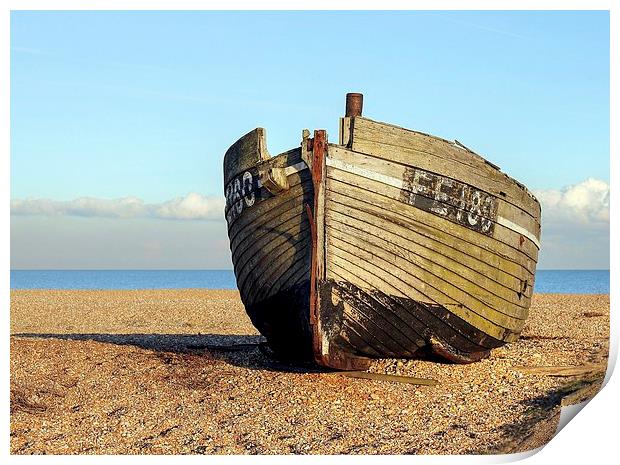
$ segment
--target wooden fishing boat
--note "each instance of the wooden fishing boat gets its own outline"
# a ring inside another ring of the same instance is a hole
[[[267,152],[265,130],[259,127],[239,139],[224,155],[224,175],[228,231],[238,288],[249,317],[276,353],[288,358],[311,359],[320,365],[340,369],[364,369],[372,358],[413,357],[429,351],[454,362],[469,363],[487,356],[490,350],[517,339],[528,316],[540,243],[540,204],[526,188],[462,144],[362,117],[362,94],[347,94],[346,116],[340,120],[339,144],[329,144],[324,130],[303,131],[301,146],[273,157]]]

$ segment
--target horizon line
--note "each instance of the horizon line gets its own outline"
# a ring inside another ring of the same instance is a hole
[[[234,269],[230,268],[226,269],[222,268],[10,268],[10,271],[234,271]],[[536,272],[541,271],[610,271],[610,268],[542,268],[536,270]]]

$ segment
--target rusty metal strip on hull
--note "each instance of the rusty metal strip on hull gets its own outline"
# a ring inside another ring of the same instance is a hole
[[[319,288],[325,278],[325,247],[323,234],[324,224],[323,208],[325,200],[324,196],[325,186],[325,166],[327,150],[327,139],[325,130],[315,130],[313,139],[309,140],[307,149],[312,149],[311,173],[314,189],[314,210],[307,203],[306,210],[311,226],[312,255],[311,260],[310,293],[310,325],[312,333],[313,350],[315,361],[321,365],[341,370],[366,370],[370,364],[370,359],[349,354],[339,350],[330,350],[330,341],[325,338],[321,322],[321,302]]]

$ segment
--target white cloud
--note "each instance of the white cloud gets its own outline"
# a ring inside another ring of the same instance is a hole
[[[541,245],[538,267],[542,269],[547,268],[608,268],[610,248],[609,226],[610,208],[610,187],[607,182],[589,177],[580,183],[557,190],[540,190],[534,192],[542,206]]]
[[[542,224],[541,247],[538,265],[539,269],[552,268],[609,268],[609,244],[610,186],[606,181],[589,178],[580,183],[557,190],[539,190],[534,192],[542,206]],[[102,199],[85,197],[69,201],[58,201],[46,199],[19,199],[10,201],[12,215],[58,217],[62,216],[102,218],[154,218],[176,220],[211,220],[224,222],[224,197],[211,197],[189,192],[186,196],[155,204],[148,204],[138,198]],[[225,228],[218,239],[223,242],[217,246],[227,251]],[[148,249],[149,256],[158,255],[157,247],[154,242]],[[36,217],[19,221],[35,221]],[[188,227],[200,226],[188,223]],[[216,238],[211,239],[213,245]]]
[[[11,201],[11,215],[33,215],[56,216],[66,215],[75,216],[111,218],[153,218],[191,220],[223,220],[223,216],[225,202],[224,198],[206,196],[196,193],[189,193],[185,197],[181,197],[157,204],[147,204],[142,200],[135,197],[128,197],[117,199],[103,199],[88,197],[79,198],[69,201],[58,201],[47,199],[16,199]]]
[[[180,197],[163,203],[155,208],[155,216],[162,218],[187,219],[208,219],[223,218],[223,215],[225,202],[223,198],[207,197],[201,195],[197,193],[190,193],[184,197]]]
[[[608,225],[609,221],[610,193],[610,186],[605,181],[589,178],[578,184],[569,186],[559,190],[540,190],[534,192],[541,204],[543,227],[545,223],[578,224],[584,226],[591,226]]]

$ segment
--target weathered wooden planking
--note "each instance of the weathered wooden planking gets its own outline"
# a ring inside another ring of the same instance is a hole
[[[224,211],[227,215],[228,227],[229,230],[237,224],[246,224],[250,221],[246,218],[254,218],[257,210],[262,204],[271,200],[276,197],[284,199],[291,198],[292,195],[297,195],[301,192],[306,192],[309,181],[309,177],[306,169],[289,175],[289,189],[277,195],[271,194],[266,188],[262,187],[252,186],[254,190],[250,192],[250,199],[255,199],[250,206],[244,202],[241,212],[237,213],[237,208],[229,207]],[[234,208],[234,215],[228,212]],[[313,189],[310,187],[310,195]],[[243,173],[252,172],[249,171]]]
[[[356,138],[379,142],[395,146],[419,150],[437,157],[446,159],[467,167],[482,171],[481,175],[493,178],[497,177],[498,168],[477,154],[454,141],[449,141],[445,139],[386,123],[379,122],[366,118],[360,117],[352,120],[351,137],[351,146],[355,143]]]
[[[301,159],[301,153],[300,149],[294,149],[269,159],[264,159],[257,165],[249,167],[245,170],[240,172],[231,178],[229,182],[225,185],[225,194],[226,200],[225,215],[229,225],[245,210],[251,207],[265,199],[273,197],[273,193],[263,187],[263,183],[269,176],[270,171],[281,168],[287,176],[292,173],[302,171],[307,167]],[[247,159],[253,159],[252,154],[248,154]]]
[[[303,189],[311,187],[297,184],[296,188],[302,193],[301,197],[292,189],[277,196],[270,198],[246,211],[243,216],[244,221],[254,220],[242,225],[238,224],[234,225],[231,231],[231,246],[233,253],[233,262],[238,285],[245,301],[253,302],[256,295],[269,294],[261,292],[265,275],[286,266],[280,262],[287,259],[297,250],[308,246],[309,236],[307,232],[307,220],[302,215],[302,209],[300,204],[303,200]],[[274,247],[267,248],[266,240],[274,241]],[[236,231],[243,225],[243,233]],[[289,197],[293,198],[294,202],[289,202]],[[248,256],[253,260],[248,264]]]
[[[282,224],[295,216],[300,223],[305,219],[300,215],[303,211],[303,204],[311,195],[312,189],[309,183],[299,183],[288,191],[277,196],[265,200],[249,209],[230,227],[228,232],[231,249],[237,253],[237,250],[242,243],[248,244],[248,239],[258,239],[261,234],[257,231],[261,228],[278,225]],[[239,255],[234,255],[233,260],[237,259]]]
[[[428,250],[441,250],[441,253],[466,266],[475,271],[491,278],[510,289],[521,286],[523,282],[531,278],[531,273],[521,266],[496,254],[491,253],[483,248],[448,234],[438,229],[434,230],[402,215],[392,214],[386,216],[378,209],[359,199],[354,188],[349,188],[346,196],[331,190],[330,197],[333,209],[347,215],[347,208],[353,208],[364,212],[373,217],[382,230],[406,239],[414,239],[421,247],[418,253],[424,253]],[[328,186],[332,186],[335,182],[329,179]]]
[[[270,157],[265,146],[264,130],[260,128],[249,133],[232,146],[225,157],[225,192],[227,200],[226,214],[234,268],[240,293],[246,307],[255,305],[258,299],[268,299],[276,288],[281,291],[284,286],[298,284],[304,276],[308,279],[308,269],[302,270],[309,251],[309,236],[307,232],[307,220],[302,215],[304,201],[312,198],[312,186],[306,165],[301,161],[301,149],[294,149],[274,157]],[[274,193],[265,188],[264,183],[270,181],[269,174],[278,169],[281,187]],[[294,276],[295,282],[287,283],[287,279]]]
[[[475,328],[438,305],[427,306],[406,296],[401,290],[394,287],[389,282],[383,281],[383,292],[369,292],[379,303],[377,313],[393,312],[401,319],[403,327],[417,335],[415,343],[421,347],[436,337],[440,337],[462,352],[478,352],[502,346],[503,342],[493,338]],[[330,274],[340,285],[357,286],[367,289],[373,286],[367,281],[377,281],[377,277],[351,265],[335,255],[335,260],[330,263]],[[334,303],[335,307],[340,304]]]
[[[331,299],[333,308],[337,309],[343,305],[342,301],[355,294],[359,297],[349,300],[355,313],[358,307],[357,302],[363,302],[365,308],[370,308],[369,314],[374,315],[374,319],[382,318],[383,314],[396,319],[393,324],[395,328],[391,332],[397,331],[408,336],[411,342],[407,350],[415,352],[417,348],[425,346],[434,338],[439,338],[448,342],[459,351],[467,353],[479,352],[500,346],[502,343],[477,330],[454,315],[436,305],[431,308],[405,296],[401,291],[384,282],[383,291],[370,290],[373,286],[367,282],[367,278],[376,282],[377,278],[368,273],[366,279],[354,273],[357,269],[336,256],[336,260],[330,263],[330,270],[331,280],[335,282],[334,287],[344,291],[344,297],[340,299],[333,288]],[[408,356],[406,352],[400,352],[398,356]],[[368,326],[365,330],[372,331]]]
[[[276,196],[262,186],[256,170],[249,169],[241,174],[230,183],[227,188],[227,196],[225,214],[229,231],[237,224],[246,224],[256,217],[256,212],[270,208],[264,206],[260,208],[262,204],[271,200]],[[308,188],[309,178],[304,162],[299,162],[294,165],[284,167],[285,170],[291,170],[291,174],[288,177],[289,189],[277,195],[279,197],[289,198],[297,193],[301,191],[306,192],[310,197],[312,194],[312,186]]]
[[[361,311],[361,305],[355,299],[350,297],[346,298],[342,297],[341,303],[338,308],[342,315],[342,324],[347,323],[355,329],[355,333],[365,344],[361,347],[354,347],[355,351],[361,351],[365,352],[365,347],[368,347],[380,354],[383,357],[397,357],[406,350],[395,343],[394,337],[387,334],[380,330],[373,319]],[[345,330],[341,332],[335,340],[330,341],[330,343],[337,341],[343,337],[351,344],[353,344]],[[334,293],[334,298],[338,295]]]
[[[347,272],[346,278],[353,279],[351,275],[356,275],[360,279],[352,281],[355,285],[369,290],[378,289],[393,296],[411,299],[416,301],[442,305],[449,308],[457,307],[459,303],[444,295],[433,295],[426,290],[423,283],[414,276],[370,253],[360,249],[356,254],[356,249],[348,244],[340,245],[344,242],[334,238],[330,229],[327,250],[329,259],[328,266],[336,266]]]
[[[412,316],[406,309],[400,308],[399,304],[384,293],[368,292],[369,286],[362,280],[337,264],[341,262],[337,259],[330,266],[329,272],[333,283],[331,300],[331,304],[334,309],[338,308],[341,302],[352,299],[362,304],[360,310],[370,316],[372,321],[381,327],[385,334],[398,340],[404,350],[409,351],[413,347],[418,347],[424,345],[426,341],[424,334],[413,329]]]
[[[371,142],[361,140],[355,147],[355,151],[360,151],[360,153],[368,153],[376,157],[404,164],[410,163],[412,166],[416,166],[420,169],[445,177],[457,178],[462,182],[475,187],[480,190],[491,194],[496,197],[505,199],[507,203],[512,203],[516,208],[520,208],[519,204],[503,190],[505,186],[498,183],[495,185],[484,178],[478,176],[474,169],[468,172],[463,171],[455,174],[454,167],[446,160],[437,161],[430,158],[425,158],[426,154],[406,149],[397,149],[387,146]],[[540,216],[539,210],[529,210],[521,209],[534,220],[539,220]]]
[[[505,314],[455,286],[444,283],[440,285],[433,274],[414,264],[373,244],[369,241],[363,241],[355,237],[348,237],[341,234],[328,224],[329,232],[329,240],[328,251],[337,254],[342,250],[352,256],[358,255],[358,262],[365,267],[369,266],[370,262],[376,267],[386,272],[427,296],[431,302],[441,305],[476,326],[472,321],[472,315],[476,315],[499,327],[505,328],[511,331],[520,331],[524,324],[524,318]],[[381,290],[380,286],[375,288]]]
[[[344,340],[350,347],[350,351],[354,353],[360,352],[378,358],[385,358],[390,356],[390,350],[379,341],[374,343],[368,341],[375,340],[373,336],[368,334],[367,329],[354,318],[345,318],[342,323],[342,328],[343,330],[338,339]],[[343,349],[343,344],[341,343],[338,345]]]
[[[394,315],[387,312],[383,315],[376,311],[376,307],[368,304],[362,296],[351,293],[340,287],[336,286],[332,288],[332,299],[339,299],[338,309],[342,311],[344,318],[352,319],[358,323],[359,327],[365,329],[365,334],[358,330],[358,334],[371,346],[376,350],[393,356],[397,354],[405,354],[411,357],[418,346],[407,334],[401,331],[403,327],[398,328],[390,318]]]
[[[530,305],[530,299],[521,294],[522,283],[516,284],[514,289],[509,289],[488,278],[445,256],[441,250],[429,250],[414,240],[400,237],[389,232],[387,228],[381,229],[385,224],[378,226],[376,218],[366,217],[357,211],[335,203],[330,203],[326,221],[345,236],[353,236],[372,243],[431,273],[436,277],[433,281],[439,286],[448,285],[453,285],[482,301],[503,313],[520,318],[524,318]]]
[[[334,236],[355,247],[363,247],[374,255],[379,256],[405,272],[409,271],[410,273],[426,283],[423,293],[429,295],[431,289],[465,305],[480,315],[493,320],[496,314],[524,321],[528,314],[528,308],[519,306],[505,301],[483,290],[478,293],[473,292],[481,288],[469,282],[455,277],[454,282],[450,282],[448,274],[441,276],[431,267],[426,268],[410,259],[402,259],[385,245],[385,242],[373,235],[366,234],[362,231],[347,230],[347,227],[331,220],[327,223],[334,230],[330,230]]]
[[[348,175],[349,179],[359,178],[357,182],[369,181],[369,185],[382,194],[383,189],[381,185],[385,185],[385,190],[392,193],[392,197],[401,202],[434,214],[485,235],[493,237],[502,236],[502,231],[507,229],[513,233],[513,241],[520,244],[526,239],[530,240],[521,248],[531,256],[538,253],[540,231],[538,223],[526,216],[527,221],[517,224],[517,211],[504,211],[510,215],[506,218],[498,216],[498,207],[501,200],[457,180],[437,175],[418,168],[410,168],[400,165],[383,163],[381,160],[334,146],[330,151],[328,166]]]
[[[272,241],[275,235],[289,235],[289,230],[296,226],[308,226],[308,221],[301,217],[300,212],[293,209],[289,209],[284,214],[274,217],[278,219],[267,220],[263,223],[258,225],[254,228],[246,228],[243,235],[237,235],[233,256],[233,262],[242,265],[247,258],[257,249],[266,246],[268,241]]]
[[[252,275],[250,279],[247,279],[242,288],[243,294],[246,295],[250,302],[256,302],[271,296],[271,292],[274,282],[288,271],[295,271],[298,267],[303,265],[303,262],[307,257],[310,247],[309,241],[304,243],[291,243],[286,246],[281,248],[278,253],[271,257],[266,257],[260,270],[256,270]]]
[[[425,284],[417,289],[428,296],[433,295],[431,289],[456,302],[463,303],[473,309],[482,316],[486,316],[492,311],[491,315],[496,312],[512,319],[523,320],[527,315],[527,308],[510,303],[486,291],[478,293],[473,292],[479,288],[466,280],[455,275],[453,283],[448,279],[451,275],[446,272],[443,276],[437,271],[437,267],[423,266],[424,261],[419,259],[404,258],[392,248],[386,246],[384,241],[373,235],[357,230],[355,235],[347,235],[354,230],[330,219],[329,226],[333,228],[334,237],[342,240],[353,247],[363,247],[375,257],[380,257],[389,263],[393,263],[405,273],[409,273]]]
[[[383,206],[389,212],[401,212],[407,210],[412,210],[422,213],[428,220],[427,224],[432,225],[438,224],[439,229],[446,231],[453,231],[456,238],[461,236],[472,239],[468,242],[475,243],[492,243],[493,251],[513,257],[513,261],[522,264],[528,261],[530,265],[528,269],[535,269],[539,249],[530,241],[524,239],[522,235],[499,224],[495,224],[493,236],[488,236],[454,222],[448,221],[444,218],[401,201],[401,189],[389,185],[340,170],[329,170],[327,176],[331,179],[365,190],[369,199],[372,197],[372,203]]]
[[[338,189],[334,188],[332,192],[337,193],[364,203],[357,208],[406,227],[410,227],[421,233],[448,245],[461,242],[469,248],[463,251],[471,254],[479,259],[502,269],[523,280],[522,269],[533,276],[535,269],[536,261],[529,257],[524,253],[497,239],[483,235],[440,218],[435,215],[402,203],[390,196],[370,190],[365,183],[361,183],[353,177],[339,174],[337,180],[329,173],[328,183],[341,184]]]
[[[480,168],[498,170],[500,169],[476,153],[466,148],[460,143],[388,123],[375,121],[366,117],[358,116],[356,117],[343,117],[339,127],[345,132],[341,136],[341,145],[351,148],[355,136],[370,140],[378,140],[399,147],[405,147],[423,149],[437,156],[456,161],[476,169]]]
[[[241,265],[250,258],[256,250],[261,250],[275,240],[282,236],[289,239],[297,233],[290,231],[295,227],[299,228],[308,227],[308,222],[303,220],[299,211],[291,210],[280,216],[276,216],[273,220],[257,224],[252,234],[248,234],[247,227],[243,237],[237,236],[237,243],[233,255],[233,262],[237,263]]]
[[[465,253],[463,249],[467,250],[468,246],[459,247],[460,241],[449,246],[421,234],[412,228],[406,228],[391,221],[372,216],[373,220],[369,223],[359,219],[359,215],[354,203],[350,202],[346,197],[334,193],[330,197],[330,211],[328,215],[342,223],[358,229],[366,229],[378,236],[382,236],[395,243],[400,243],[404,240],[403,247],[410,252],[418,254],[430,260],[438,253],[445,257],[446,266],[453,270],[461,268],[469,269],[476,276],[480,276],[484,279],[494,281],[487,284],[490,290],[494,290],[498,285],[502,288],[498,293],[508,292],[516,293],[520,292],[523,286],[523,280],[530,276],[523,270],[523,277],[519,279],[503,271]],[[531,297],[531,290],[528,286],[528,291],[522,295],[527,298]]]
[[[245,163],[238,163],[237,166],[242,169],[229,173],[228,179],[225,183],[225,188],[230,185],[232,180],[237,177],[242,176],[245,171],[254,171],[258,173],[264,173],[270,168],[285,168],[296,165],[303,161],[301,157],[301,151],[300,147],[294,148],[281,153],[274,156],[270,156],[262,142],[255,145],[256,150],[261,150],[259,155],[253,152],[246,153],[239,155],[249,162]],[[290,176],[290,170],[287,170],[286,176]],[[254,163],[249,163],[254,160],[259,160]],[[261,179],[260,174],[257,179]]]
[[[316,360],[325,365],[352,365],[345,360],[360,352],[372,356],[410,356],[434,335],[458,351],[475,352],[514,340],[520,331],[527,312],[539,246],[540,209],[537,201],[520,184],[504,175],[480,157],[441,139],[359,118],[344,118],[341,122],[341,143],[354,149],[350,151],[329,145],[329,156],[323,131],[316,132],[314,141],[305,136],[300,148],[270,159],[265,147],[264,130],[258,129],[245,136],[230,149],[225,158],[226,210],[236,275],[246,308],[268,338],[285,349],[296,338],[311,337]],[[272,308],[286,308],[286,298],[303,307],[308,295],[310,313],[297,322],[287,311],[280,323]],[[350,164],[370,174],[365,177],[355,170],[327,167],[331,159]],[[366,144],[378,153],[358,154],[356,144]],[[333,317],[342,317],[340,335],[333,333]],[[312,170],[301,171],[301,162],[303,153]],[[289,325],[297,335],[292,339],[284,334]],[[323,296],[326,286],[336,286]]]
[[[353,266],[358,270],[362,269],[379,281],[368,281],[373,288],[380,289],[379,285],[387,283],[402,290],[405,296],[425,304],[436,304],[446,308],[461,318],[489,334],[494,334],[486,331],[485,326],[479,327],[471,321],[484,320],[487,325],[500,329],[505,329],[511,331],[520,331],[523,325],[523,320],[506,316],[502,314],[497,314],[491,309],[487,309],[486,313],[470,309],[471,302],[466,305],[458,301],[449,293],[445,293],[431,286],[415,275],[401,268],[402,264],[393,264],[393,257],[385,258],[377,254],[377,250],[368,251],[360,249],[358,245],[355,245],[334,237],[330,242],[328,249],[330,253],[347,261],[349,266]],[[424,295],[425,299],[417,299],[416,292]],[[499,339],[502,337],[493,336]]]
[[[367,179],[382,183],[400,190],[400,201],[437,215],[483,234],[492,236],[495,223],[497,219],[498,199],[491,195],[459,181],[424,170],[388,162],[381,159],[334,147],[327,166]]]
[[[284,270],[276,271],[277,278],[273,279],[271,285],[273,291],[283,288],[294,282],[296,280],[302,278],[308,280],[310,279],[310,270],[311,250],[312,244],[310,238],[310,234],[308,233],[303,240],[297,244],[296,255],[296,259],[292,263],[290,267]],[[275,261],[269,266],[275,268]]]
[[[499,298],[469,281],[464,279],[453,273],[443,280],[443,285],[437,283],[437,278],[446,273],[446,271],[432,265],[430,261],[417,263],[416,273],[419,274],[424,285],[425,291],[428,293],[430,287],[434,286],[436,291],[444,292],[443,299],[448,295],[452,296],[452,299],[465,305],[471,309],[478,315],[484,318],[491,319],[491,323],[498,323],[503,327],[515,332],[520,330],[523,324],[522,320],[527,316],[527,310],[529,302],[524,302],[522,307],[520,304],[510,306],[511,302],[503,301]],[[334,148],[334,150],[330,150],[330,157],[344,159],[355,166],[359,166],[359,155],[342,149]],[[400,187],[402,192],[402,185],[397,186],[381,185],[381,181],[374,181],[370,176],[363,181],[353,178],[353,173],[348,172],[354,180],[353,185],[356,180],[359,184],[376,182],[375,189],[370,188],[369,191],[385,190],[389,188]],[[385,252],[385,247],[376,244],[376,248],[372,249],[375,256],[380,255]],[[400,257],[396,253],[391,256],[382,256],[388,262],[398,262]],[[411,256],[399,266],[404,270],[411,266]],[[342,176],[342,169],[335,173],[328,168],[328,177],[330,177],[330,173],[337,178]],[[364,244],[349,244],[359,248],[372,247],[367,242]],[[351,241],[350,236],[343,236],[343,241],[349,243],[356,241]],[[401,172],[396,175],[404,178],[406,171],[401,168]],[[454,286],[447,280],[454,281],[456,276],[456,283],[459,287]],[[508,308],[507,314],[500,312],[500,308]],[[494,212],[491,208],[488,217],[491,217]],[[517,320],[510,321],[516,313]],[[328,166],[334,167],[328,158]],[[497,226],[497,230],[501,233],[501,226]],[[333,245],[332,237],[330,235],[330,245]],[[520,299],[523,293],[516,293]],[[393,176],[395,166],[391,166]],[[347,248],[342,243],[339,248]],[[519,246],[523,246],[522,241],[519,241]],[[427,272],[430,264],[431,273]],[[537,249],[531,253],[537,254]],[[369,163],[374,162],[371,158]],[[460,192],[465,192],[462,188]],[[419,205],[413,205],[419,208]],[[454,219],[450,219],[455,223]],[[430,274],[434,271],[434,275]]]
[[[520,330],[509,330],[486,319],[447,297],[426,291],[419,299],[416,295],[420,295],[419,288],[415,288],[421,284],[415,278],[395,266],[391,266],[381,258],[375,258],[372,263],[366,260],[373,255],[368,254],[360,260],[357,255],[330,244],[328,248],[329,260],[341,270],[347,270],[348,274],[346,278],[351,279],[352,274],[358,276],[360,280],[354,281],[357,285],[362,285],[361,279],[370,286],[382,289],[386,293],[398,297],[415,300],[424,303],[436,304],[445,308],[476,329],[497,340],[506,342],[516,339]]]
[[[264,128],[256,128],[243,136],[230,147],[225,154],[223,166],[225,191],[231,180],[239,174],[255,166],[262,161],[271,159],[266,147],[266,133]]]
[[[268,286],[267,286],[257,295],[257,299],[261,300],[269,296],[275,295],[279,293],[284,289],[303,281],[308,281],[310,277],[311,248],[309,244],[298,250],[297,257],[289,266],[277,273]]]
[[[500,197],[495,197],[460,181],[454,174],[450,177],[442,176],[414,167],[404,165],[368,155],[345,150],[335,146],[330,148],[330,158],[342,169],[349,169],[356,174],[387,183],[400,188],[405,192],[402,200],[410,204],[421,203],[420,208],[439,214],[461,224],[489,235],[491,221],[496,222],[498,216],[517,224],[526,230],[538,240],[540,236],[540,225],[539,218],[535,218]],[[479,217],[486,221],[476,221]],[[424,204],[428,205],[425,209]]]
[[[240,288],[240,292],[243,298],[244,304],[254,305],[272,297],[276,294],[273,289],[275,282],[279,280],[284,274],[297,274],[304,265],[304,260],[309,250],[309,246],[304,249],[296,253],[290,249],[286,252],[286,257],[281,257],[279,261],[268,268],[265,268],[262,275],[257,274],[253,275],[254,281],[247,282],[245,288]],[[268,280],[264,277],[268,275]]]
[[[304,199],[304,194],[301,189],[312,187],[299,184],[300,193],[288,191],[270,199],[246,211],[243,219],[251,213],[253,221],[244,224],[242,228],[234,227],[229,233],[231,237],[231,246],[238,284],[241,289],[248,276],[253,275],[256,263],[273,258],[279,251],[271,247],[266,251],[269,241],[284,247],[288,243],[296,243],[309,240],[309,235],[307,231],[308,222],[303,213],[302,203]],[[247,260],[252,258],[253,262],[248,265]]]
[[[328,277],[333,278],[330,273],[333,265],[337,265],[348,272],[353,273],[353,269],[359,269],[362,273],[356,272],[355,275],[363,277],[367,285],[353,281],[355,285],[363,289],[381,289],[381,286],[377,287],[376,278],[376,273],[372,272],[375,268],[385,271],[372,262],[367,263],[367,260],[373,255],[366,253],[358,258],[352,258],[350,251],[337,247],[338,243],[333,240],[333,231],[329,230],[328,241],[326,248],[328,260],[327,264],[328,270]],[[422,302],[440,303],[435,301],[419,287],[412,286],[408,286],[406,294],[402,288],[397,286],[391,286],[399,291],[395,293],[391,291],[393,295],[410,298]],[[381,284],[389,283],[395,283],[397,278],[399,281],[403,274],[401,268],[393,268],[395,279],[391,279]],[[446,297],[441,304],[451,304],[456,305],[457,303]],[[343,250],[347,255],[339,252]],[[345,278],[350,276],[345,274]]]
[[[245,256],[245,260],[236,261],[235,268],[240,270],[237,276],[237,282],[239,287],[243,287],[248,278],[258,273],[264,273],[266,269],[273,266],[274,257],[285,250],[290,247],[297,247],[301,244],[309,243],[310,234],[308,224],[302,225],[297,221],[289,230],[274,230],[262,238],[262,240],[253,245]]]
[[[254,302],[258,298],[264,298],[270,295],[269,290],[277,279],[285,275],[290,268],[291,273],[296,272],[300,264],[296,263],[307,255],[310,248],[310,244],[308,240],[300,240],[295,242],[288,241],[273,249],[271,253],[257,253],[256,257],[252,263],[242,267],[235,265],[235,272],[237,279],[237,283],[244,301]],[[310,272],[306,269],[306,275]]]
[[[284,289],[290,285],[294,285],[298,284],[302,282],[309,282],[310,278],[309,274],[310,270],[311,250],[309,250],[306,257],[303,257],[305,261],[294,269],[291,269],[291,273],[287,276],[283,274],[281,278],[280,282],[278,286],[278,291]]]
[[[386,289],[382,292],[369,292],[373,286],[361,277],[355,274],[346,261],[338,256],[329,257],[328,268],[328,280],[345,292],[347,287],[355,287],[357,295],[362,295],[365,303],[374,308],[373,312],[377,314],[377,318],[382,318],[390,321],[397,331],[405,335],[410,341],[408,346],[421,346],[425,344],[428,334],[427,330],[419,330],[419,321],[414,313],[409,309],[403,306],[395,297],[407,297],[397,289]],[[332,307],[337,308],[341,300],[332,295]]]
[[[255,210],[249,210],[247,221],[245,213],[239,220],[244,222],[233,226],[228,230],[231,249],[236,249],[240,243],[245,241],[248,237],[252,235],[258,224],[268,224],[280,220],[284,221],[289,219],[294,216],[301,222],[303,219],[301,214],[304,210],[303,207],[304,201],[307,196],[303,189],[309,186],[299,186],[298,190],[287,193],[284,197],[273,204],[264,203],[255,207]]]
[[[533,195],[523,186],[478,155],[443,139],[383,123],[376,122],[365,118],[355,117],[352,122],[351,139],[349,143],[351,150],[380,156],[412,166],[420,167],[436,173],[448,176],[458,170],[458,179],[500,197],[504,197],[516,206],[536,217],[540,216],[540,205]]]
[[[353,118],[349,117],[343,117],[339,119],[339,145],[350,148],[352,126],[351,123]]]
[[[353,273],[352,269],[345,260],[336,255],[330,264],[330,278],[336,282],[335,287],[332,292],[332,303],[334,307],[338,307],[343,299],[346,300],[348,294],[344,288],[353,286],[358,292],[366,294],[365,302],[367,307],[371,307],[371,314],[375,314],[375,320],[382,317],[388,319],[394,328],[392,332],[398,332],[406,336],[409,341],[407,348],[412,351],[425,345],[429,336],[428,332],[429,328],[424,327],[411,309],[407,309],[394,298],[398,296],[406,297],[397,289],[384,288],[384,292],[369,292],[368,290],[372,287],[367,281]],[[340,295],[333,293],[340,291]],[[354,312],[358,310],[350,310]]]

